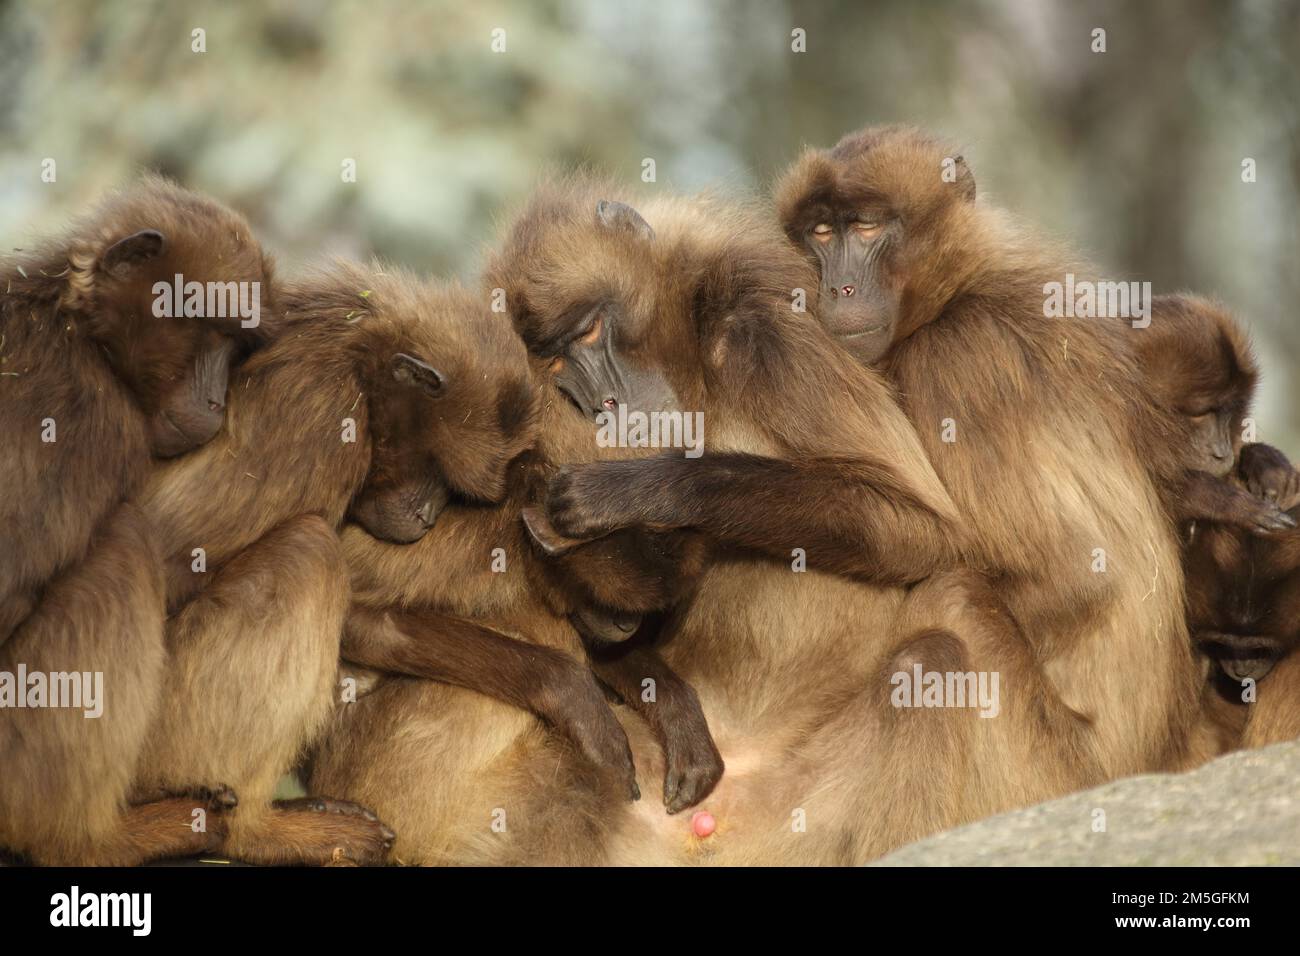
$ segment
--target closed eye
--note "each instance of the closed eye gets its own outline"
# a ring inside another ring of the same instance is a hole
[[[599,340],[603,329],[603,311],[597,309],[587,331],[581,334],[576,341],[584,345],[590,345]]]

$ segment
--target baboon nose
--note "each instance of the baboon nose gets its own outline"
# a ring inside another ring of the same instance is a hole
[[[844,297],[850,297],[854,295],[855,291],[855,287],[851,285],[846,285],[841,288],[841,292]]]
[[[427,527],[432,525],[433,511],[433,501],[430,499],[424,503],[424,504],[416,513],[417,518]]]

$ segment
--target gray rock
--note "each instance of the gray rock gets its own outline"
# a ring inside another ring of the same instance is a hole
[[[1000,815],[910,844],[874,863],[880,866],[990,866],[1049,865],[1072,866],[1193,866],[1300,865],[1300,741],[1260,749],[1227,755],[1189,773],[1148,775],[1128,778],[1039,805]]]

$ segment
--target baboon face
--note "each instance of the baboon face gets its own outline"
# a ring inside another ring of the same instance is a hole
[[[1213,351],[1204,355],[1195,372],[1189,372],[1189,381],[1196,381],[1195,387],[1183,397],[1180,408],[1189,428],[1186,467],[1222,478],[1232,472],[1242,445],[1242,428],[1254,389],[1255,373],[1248,356],[1238,353],[1226,336],[1219,336]]]
[[[266,336],[261,313],[271,305],[269,265],[242,219],[216,205],[170,187],[160,187],[168,197],[166,205],[142,203],[111,211],[105,218],[152,225],[123,234],[120,221],[89,269],[89,334],[103,346],[114,372],[134,396],[147,419],[152,452],[159,457],[175,457],[206,443],[219,431],[224,421],[228,377],[231,367]]]
[[[1232,409],[1222,405],[1212,406],[1202,408],[1196,407],[1185,411],[1191,431],[1188,448],[1188,466],[1196,470],[1203,471],[1215,477],[1224,478],[1232,471],[1239,444],[1236,440],[1236,430]]]
[[[1223,479],[1235,466],[1242,444],[1242,428],[1252,400],[1257,379],[1257,368],[1244,336],[1230,314],[1207,300],[1185,295],[1156,296],[1152,304],[1152,323],[1149,328],[1132,330],[1146,380],[1160,402],[1178,413],[1186,432],[1180,445],[1183,467]]]
[[[157,411],[149,417],[149,434],[153,455],[162,458],[175,457],[197,448],[213,438],[223,426],[229,373],[232,365],[242,354],[237,341],[212,329],[201,329],[189,366],[161,397]]]
[[[898,318],[899,294],[889,281],[890,247],[902,240],[900,221],[887,209],[877,204],[838,202],[819,206],[811,210],[813,222],[803,232],[803,242],[817,260],[820,277],[819,317],[826,328],[864,362],[875,361],[892,342]]]
[[[491,314],[463,293],[419,287],[392,292],[382,279],[374,282],[374,296],[380,308],[400,295],[416,315],[402,322],[401,350],[390,351],[377,366],[369,389],[372,459],[366,482],[353,501],[349,515],[375,537],[399,543],[415,542],[432,527],[443,508],[453,499],[496,504],[506,496],[508,464],[533,444],[538,400],[523,346],[502,317]]]
[[[531,353],[549,360],[547,367],[556,387],[583,417],[594,420],[603,413],[671,411],[680,407],[677,392],[657,359],[672,328],[656,294],[660,271],[653,229],[637,211],[624,203],[601,200],[585,207],[577,204],[548,212],[549,218],[525,215],[510,238],[499,259],[510,264],[501,278],[514,320]]]
[[[350,517],[378,538],[399,543],[415,542],[427,532],[450,497],[450,488],[438,465],[436,448],[430,446],[431,424],[439,417],[447,383],[444,374],[420,358],[399,351],[388,358],[388,371],[392,381],[382,384],[370,400],[373,419],[373,458],[367,481],[352,503]]]
[[[618,414],[620,407],[646,412],[672,410],[678,407],[676,395],[665,377],[653,368],[635,361],[630,340],[635,338],[634,319],[619,301],[607,300],[576,308],[568,320],[568,328],[563,336],[547,346],[544,353],[552,357],[549,366],[557,388],[584,416],[594,420],[602,413]]]
[[[816,263],[821,278],[817,318],[859,360],[868,364],[880,358],[893,342],[934,316],[909,318],[903,315],[914,283],[925,281],[916,266],[937,257],[935,236],[944,234],[946,212],[974,199],[974,180],[961,156],[946,155],[943,146],[915,130],[891,127],[868,130],[845,138],[833,150],[807,153],[790,171],[779,188],[782,223],[790,240]]]

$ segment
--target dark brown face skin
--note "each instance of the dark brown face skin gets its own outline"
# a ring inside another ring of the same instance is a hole
[[[1239,445],[1237,426],[1238,422],[1234,407],[1219,405],[1214,407],[1188,409],[1184,412],[1189,428],[1188,444],[1186,449],[1188,469],[1203,471],[1217,478],[1226,478],[1233,470]]]
[[[433,526],[438,516],[450,499],[450,493],[437,477],[431,476],[424,480],[413,480],[388,489],[369,483],[353,502],[347,516],[376,538],[398,544],[408,544],[420,540]]]
[[[224,422],[227,387],[231,367],[268,336],[266,327],[242,328],[238,317],[154,316],[155,282],[170,283],[178,272],[188,280],[258,283],[262,301],[269,303],[269,284],[261,251],[250,242],[239,255],[223,263],[220,275],[201,272],[194,263],[204,244],[204,236],[182,236],[178,242],[157,229],[144,229],[121,238],[105,250],[96,267],[94,317],[90,334],[100,342],[116,374],[133,394],[146,419],[152,454],[160,458],[175,458],[212,440]]]
[[[671,411],[679,407],[676,395],[665,377],[652,369],[638,365],[619,346],[619,329],[627,315],[616,302],[603,302],[579,312],[570,333],[553,343],[547,354],[553,355],[550,367],[557,387],[584,416],[594,420],[602,413],[617,413],[620,407],[642,412]]]
[[[532,443],[535,394],[530,381],[521,347],[518,368],[495,379],[490,395],[458,396],[449,376],[421,358],[401,351],[392,355],[384,368],[377,369],[370,387],[372,450],[371,466],[366,481],[349,506],[348,516],[376,538],[404,545],[419,540],[433,527],[440,513],[454,499],[483,504],[498,504],[506,497],[508,465]],[[466,402],[488,405],[487,425],[468,419]]]
[[[236,341],[209,329],[201,340],[201,348],[186,373],[163,397],[159,409],[149,418],[149,435],[153,456],[161,458],[177,457],[204,444],[215,436],[224,423],[226,399],[230,368],[240,355]]]
[[[845,136],[830,150],[809,150],[789,168],[774,191],[779,217],[787,238],[818,270],[820,278],[816,315],[820,322],[860,364],[879,364],[893,346],[941,315],[976,271],[969,253],[976,238],[970,235],[976,193],[974,177],[963,157],[951,151],[950,146],[921,132],[900,127],[876,127]]]
[[[883,209],[818,206],[809,211],[810,224],[804,229],[803,242],[816,259],[821,279],[817,314],[824,327],[861,362],[870,365],[882,356],[893,340],[899,316],[899,295],[890,285],[883,265],[892,246],[900,240],[901,224]]]
[[[451,496],[434,454],[425,447],[428,421],[437,415],[445,392],[445,376],[423,360],[404,353],[396,353],[389,363],[389,380],[382,382],[372,398],[374,441],[371,469],[366,482],[350,506],[349,517],[379,539],[401,544],[416,542],[432,527]]]

